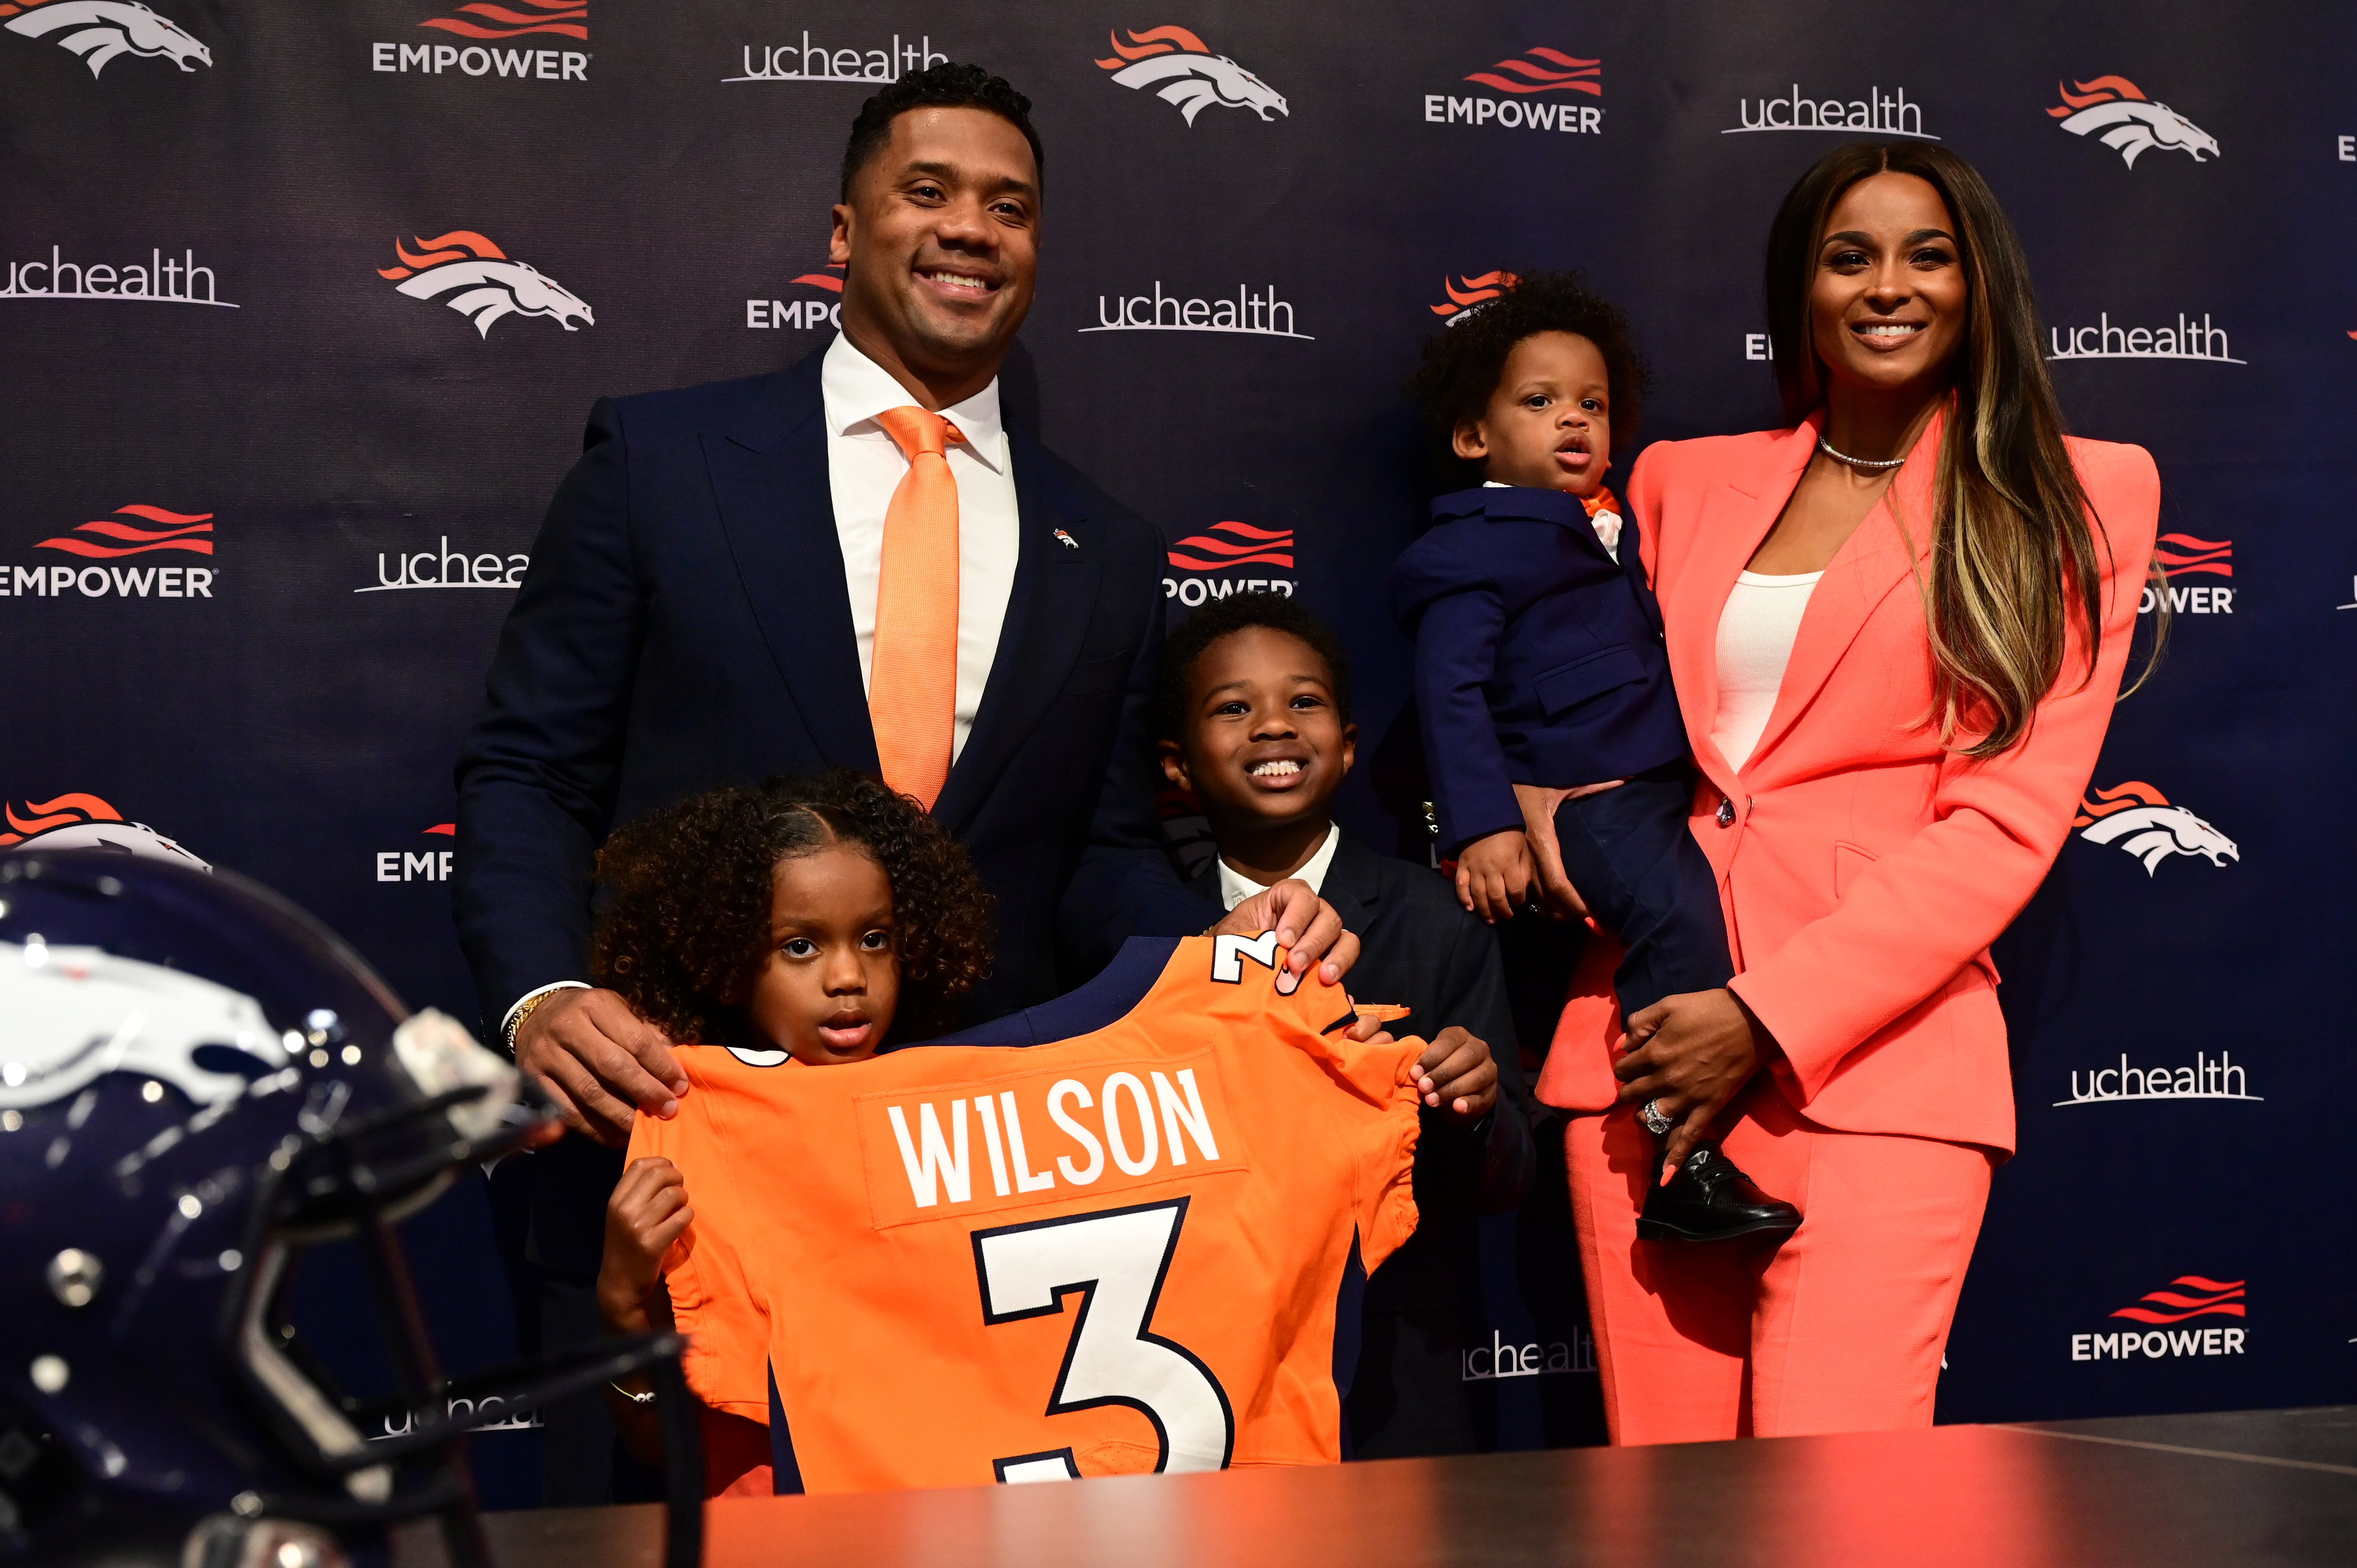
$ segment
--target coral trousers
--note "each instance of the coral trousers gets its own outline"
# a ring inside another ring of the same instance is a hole
[[[1649,1176],[1660,1170],[1655,1141],[1627,1110],[1573,1115],[1566,1130],[1569,1182],[1611,1441],[1628,1444],[1928,1426],[1946,1339],[1985,1208],[1994,1159],[1988,1149],[1921,1138],[1838,1132],[1811,1123],[1763,1079],[1722,1120],[1725,1151],[1764,1191],[1799,1206],[1804,1223],[1780,1243],[1757,1239],[1706,1243],[1638,1241],[1634,1225]]]

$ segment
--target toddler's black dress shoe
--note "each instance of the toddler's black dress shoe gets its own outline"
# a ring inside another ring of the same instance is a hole
[[[1787,1235],[1796,1229],[1803,1217],[1794,1206],[1766,1195],[1714,1145],[1695,1150],[1667,1184],[1652,1187],[1636,1225],[1640,1240],[1711,1241],[1756,1235]]]

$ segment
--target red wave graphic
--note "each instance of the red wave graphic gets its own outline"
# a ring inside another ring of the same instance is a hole
[[[809,285],[839,293],[844,289],[844,281],[841,275],[831,274],[804,274],[791,280],[794,284]]]
[[[1174,25],[1156,27],[1144,32],[1130,30],[1129,36],[1135,48],[1125,46],[1109,32],[1108,41],[1116,58],[1093,61],[1107,70],[1118,70],[1128,63],[1155,55],[1175,52],[1185,52],[1207,55],[1212,52],[1192,31]]]
[[[134,504],[116,508],[115,512],[119,515],[134,515],[156,522],[174,524],[200,522],[211,520],[215,514],[181,514],[153,506]]]
[[[2077,92],[2062,89],[2058,82],[2058,92],[2065,106],[2048,109],[2049,116],[2060,119],[2066,118],[2078,111],[2098,103],[2124,99],[2149,102],[2149,95],[2126,78],[2115,75],[2104,75],[2092,80],[2074,83]]]
[[[442,823],[430,826],[423,831],[424,834],[455,836],[455,823]]]
[[[1268,530],[1231,520],[1215,523],[1209,533],[1189,536],[1178,542],[1167,555],[1169,564],[1181,569],[1208,571],[1254,564],[1265,564],[1295,569],[1294,537],[1292,530]],[[1181,553],[1189,551],[1201,552],[1214,558]]]
[[[1290,570],[1295,568],[1295,557],[1288,553],[1259,553],[1244,555],[1228,560],[1204,560],[1184,555],[1175,550],[1167,555],[1170,564],[1188,570],[1211,571],[1254,564],[1267,564]]]
[[[77,532],[93,532],[114,538],[141,542],[156,542],[197,533],[210,533],[211,530],[210,523],[199,523],[176,529],[156,530],[140,529],[108,520],[93,520],[77,526]]]
[[[1240,542],[1202,535],[1190,536],[1177,542],[1174,548],[1201,551],[1224,555],[1243,555],[1257,550],[1281,550],[1293,548],[1293,537],[1288,534],[1272,540]]]
[[[2232,546],[2232,541],[2209,542],[2184,533],[2163,533],[2154,553],[2169,577],[2190,574],[2209,574],[2230,577],[2234,574],[2228,555]]]
[[[2088,825],[2103,817],[2140,805],[2165,805],[2169,803],[2166,796],[2157,788],[2142,781],[2132,780],[2110,789],[2094,789],[2090,797],[2084,798],[2072,825],[2075,828]]]
[[[419,23],[420,27],[439,29],[468,38],[493,40],[510,39],[533,34],[554,34],[571,37],[586,41],[588,36],[587,27],[565,23],[502,28],[489,28],[452,18],[436,18]]]
[[[1600,97],[1602,91],[1600,82],[1591,80],[1600,74],[1600,59],[1581,59],[1550,48],[1534,48],[1524,51],[1525,56],[1537,56],[1569,69],[1554,71],[1523,58],[1503,59],[1483,71],[1473,72],[1464,79],[1517,95],[1572,90]],[[1501,71],[1513,73],[1515,81],[1493,73]]]
[[[2245,1316],[2244,1281],[2220,1282],[2189,1274],[2169,1282],[2175,1286],[2186,1286],[2210,1294],[2203,1295],[2188,1295],[2168,1288],[2147,1293],[2140,1301],[2185,1310],[2166,1312],[2141,1305],[2121,1308],[2108,1316],[2155,1324],[2170,1324],[2206,1315]]]
[[[207,555],[214,553],[212,541],[186,539],[154,543],[113,547],[99,545],[90,541],[61,537],[39,541],[34,547],[55,549],[88,558],[103,559],[120,558],[159,550],[183,551]]]

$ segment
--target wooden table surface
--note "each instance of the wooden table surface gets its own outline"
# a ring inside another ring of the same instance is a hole
[[[2357,1406],[1704,1444],[1639,1449],[1592,1449],[913,1492],[724,1501],[708,1509],[707,1568],[862,1563],[904,1568],[1287,1568],[1329,1563],[1372,1568],[1546,1564],[1973,1564],[1979,1568],[2357,1565]],[[661,1509],[644,1507],[493,1514],[489,1521],[500,1568],[653,1568],[660,1563]],[[436,1568],[441,1554],[430,1535],[409,1536],[396,1568]]]

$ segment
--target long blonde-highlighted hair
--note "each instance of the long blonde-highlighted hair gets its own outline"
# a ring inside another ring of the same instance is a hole
[[[2093,677],[2102,633],[2103,534],[2063,443],[2064,424],[2040,351],[2038,314],[2026,260],[2013,228],[1986,183],[1964,158],[1937,145],[1855,143],[1824,156],[1793,185],[1770,228],[1765,271],[1769,325],[1785,415],[1796,424],[1825,401],[1824,367],[1814,351],[1810,298],[1821,238],[1832,209],[1852,185],[1884,171],[1916,176],[1933,186],[1951,214],[1967,287],[1964,340],[1952,365],[1952,393],[1937,458],[1929,580],[1921,580],[1934,668],[1934,707],[1943,745],[1975,736],[1962,755],[1993,757],[2027,739],[2040,703],[2065,678],[2072,621],[2080,623],[2084,643],[2081,685]],[[2157,591],[2156,660],[2169,628],[2168,597]]]

